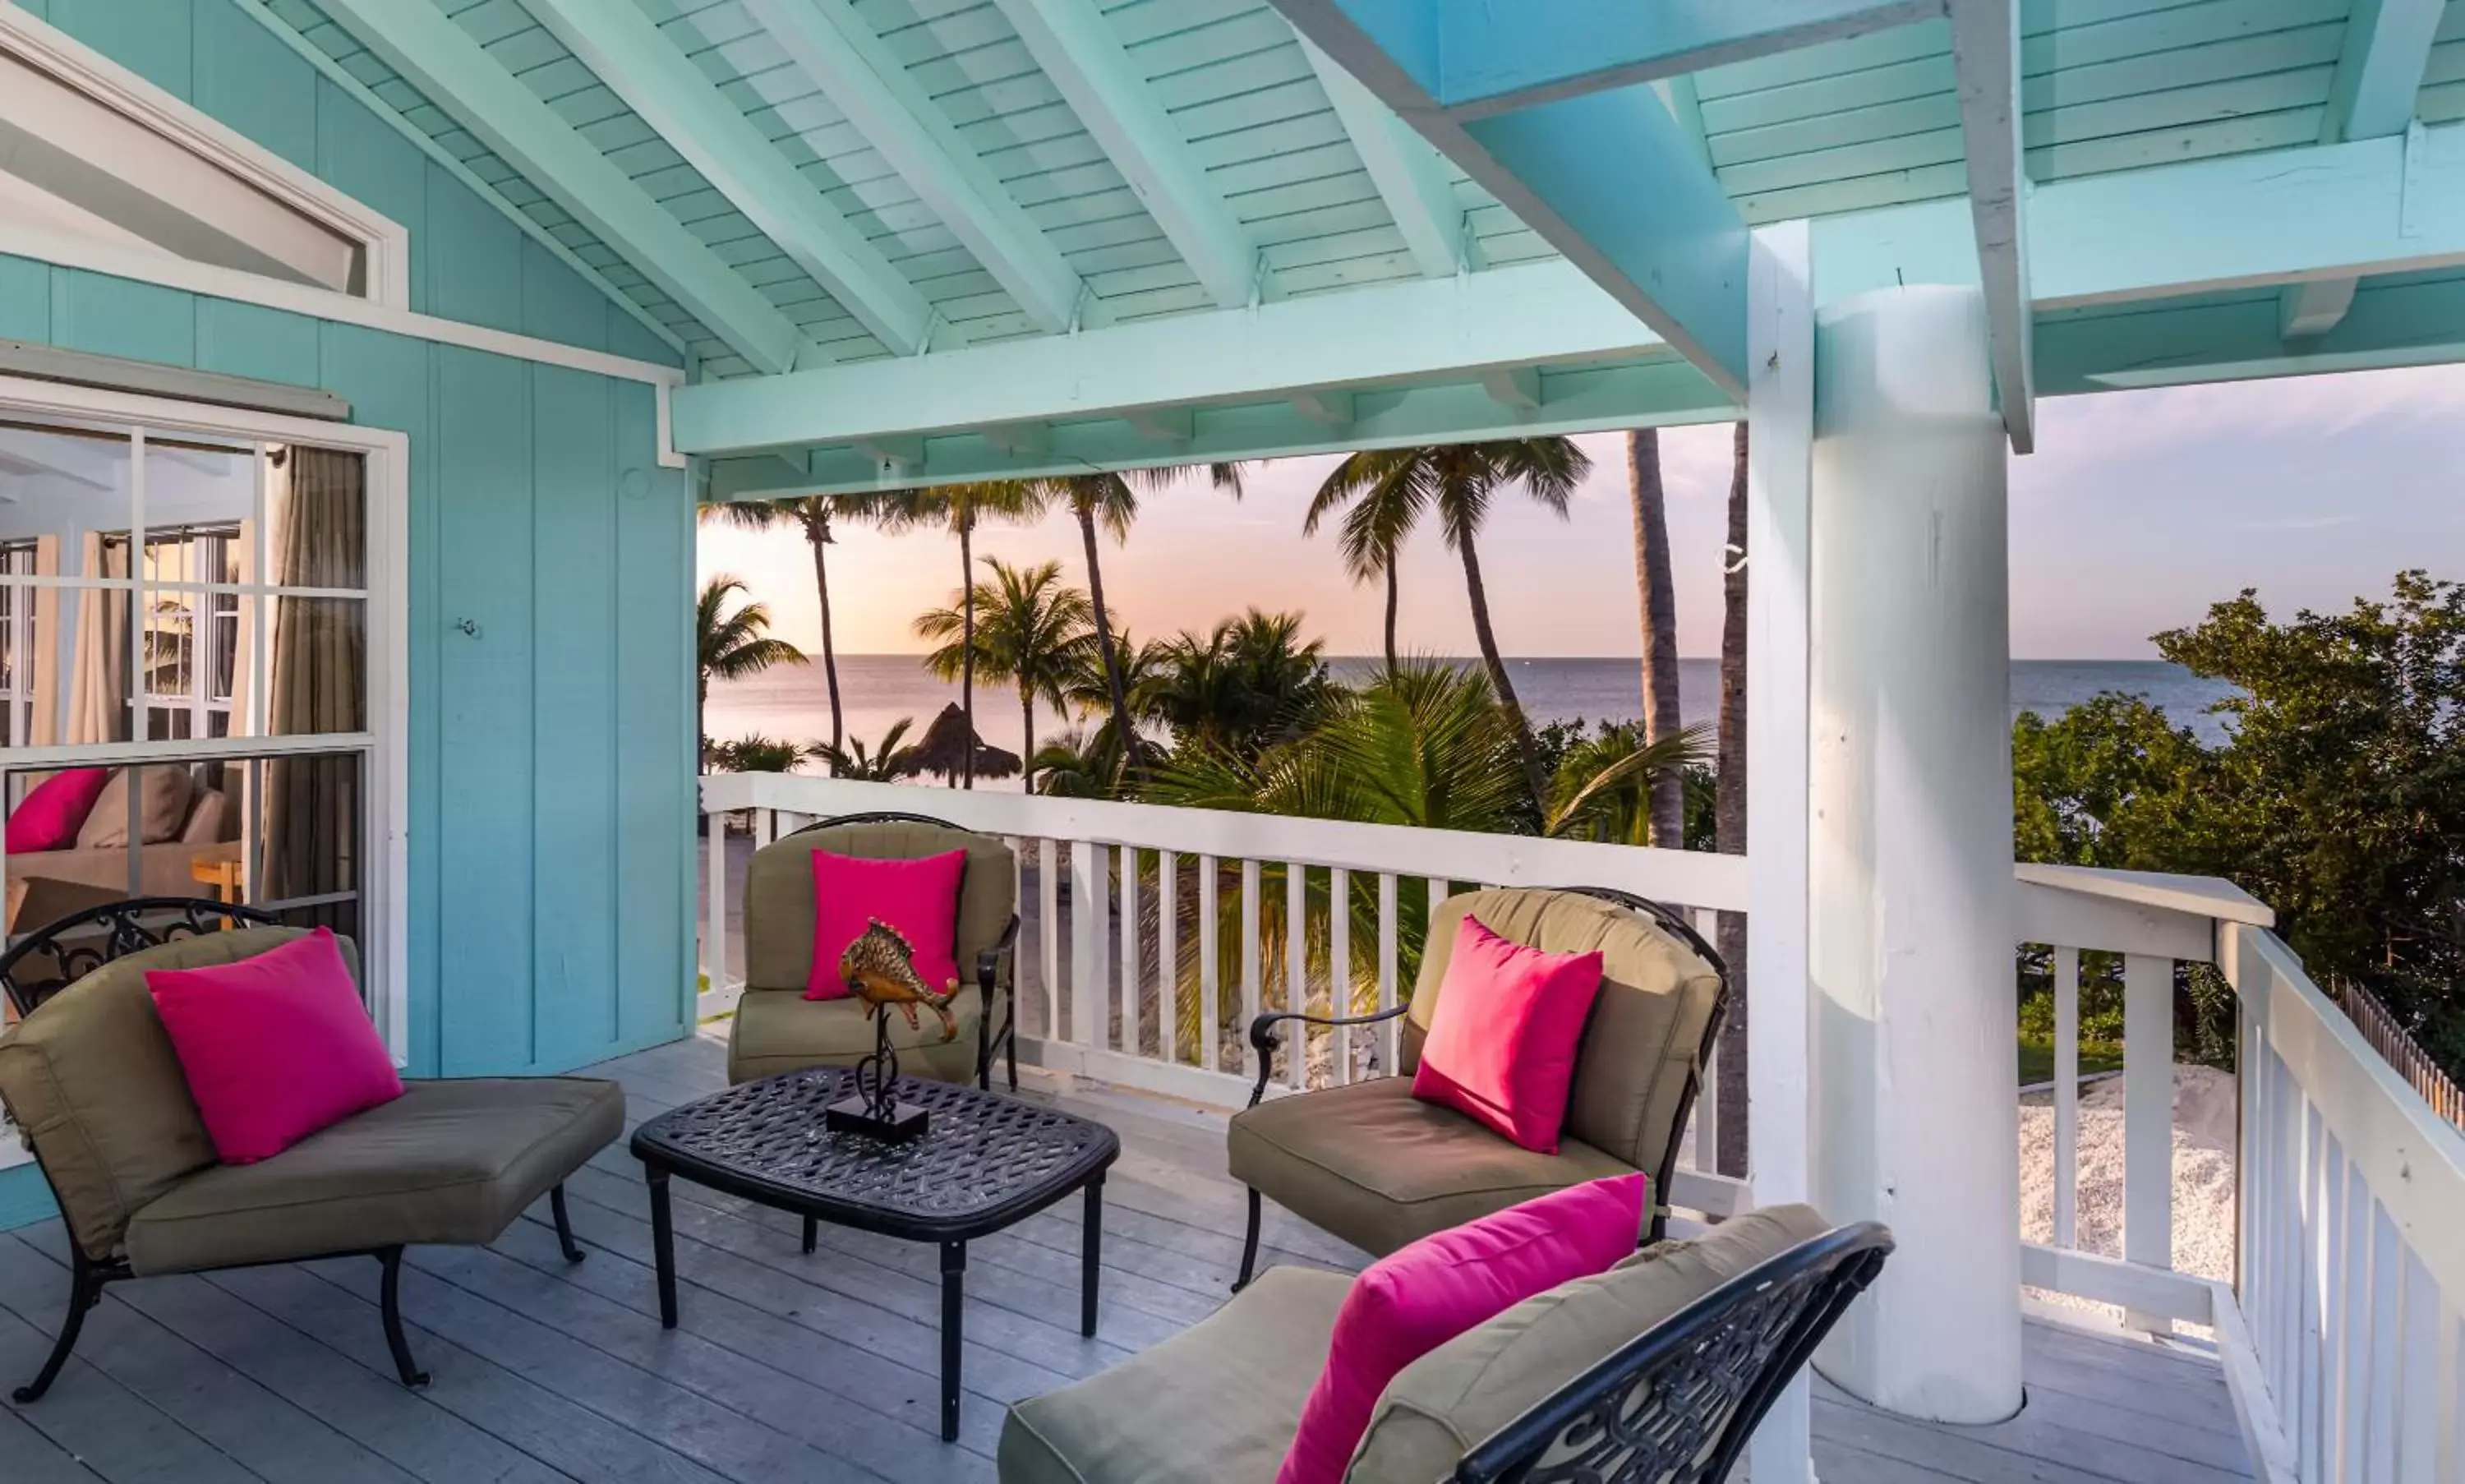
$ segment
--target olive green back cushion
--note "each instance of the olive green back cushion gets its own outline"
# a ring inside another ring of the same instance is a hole
[[[1584,1030],[1565,1127],[1567,1134],[1639,1168],[1657,1171],[1690,1085],[1699,1084],[1701,1044],[1721,991],[1719,974],[1695,949],[1635,910],[1575,892],[1502,888],[1451,897],[1432,911],[1423,957],[1401,1041],[1401,1067],[1408,1075],[1416,1069],[1421,1040],[1431,1026],[1459,924],[1468,914],[1503,938],[1550,952],[1604,952],[1604,981]]]
[[[1354,1484],[1446,1479],[1462,1455],[1590,1367],[1706,1294],[1762,1263],[1831,1229],[1819,1212],[1802,1204],[1757,1210],[1724,1223],[1700,1239],[1658,1243],[1623,1260],[1607,1273],[1568,1282],[1529,1299],[1426,1354],[1400,1372],[1383,1394],[1346,1476]]]
[[[827,826],[792,834],[756,852],[749,864],[745,894],[746,987],[752,990],[805,989],[811,974],[815,919],[811,853],[818,849],[848,856],[906,860],[961,850],[966,853],[958,912],[955,954],[963,988],[974,985],[977,956],[996,943],[1015,909],[1015,865],[1013,851],[1002,840],[940,825],[903,821]]]
[[[216,1163],[216,1153],[144,980],[144,970],[205,967],[248,958],[305,934],[300,928],[255,927],[184,938],[122,957],[71,984],[0,1038],[0,1095],[40,1159],[74,1236],[89,1256],[101,1261],[116,1251],[131,1216],[190,1174]],[[355,982],[360,977],[355,946],[346,937],[337,941]]]

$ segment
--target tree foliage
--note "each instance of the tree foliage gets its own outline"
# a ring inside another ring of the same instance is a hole
[[[2351,980],[2370,988],[2451,1070],[2465,1070],[2465,585],[2415,571],[2398,573],[2387,601],[2358,599],[2347,610],[2272,619],[2252,589],[2213,606],[2202,623],[2155,636],[2164,657],[2238,689],[2221,704],[2229,738],[2210,747],[2136,698],[2104,695],[2051,722],[2024,714],[2014,730],[2015,837],[2023,859],[2225,876],[2275,909],[2279,932],[2321,981]]]

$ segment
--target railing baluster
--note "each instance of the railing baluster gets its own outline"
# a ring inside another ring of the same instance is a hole
[[[1059,1039],[1063,1033],[1060,1022],[1060,937],[1057,845],[1051,837],[1037,839],[1038,875],[1038,946],[1045,1008],[1043,1033],[1047,1038]]]
[[[1329,967],[1328,976],[1330,1013],[1340,1016],[1352,1014],[1351,996],[1349,895],[1349,872],[1340,867],[1329,870]],[[1351,1080],[1351,1042],[1349,1027],[1336,1027],[1331,1045],[1330,1077],[1332,1085],[1344,1086]]]
[[[1378,1010],[1390,1010],[1399,1001],[1399,919],[1398,879],[1392,873],[1381,873],[1378,882]],[[1378,1070],[1385,1074],[1394,1074],[1399,1071],[1398,1054],[1399,1029],[1393,1021],[1382,1022],[1375,1049],[1379,1058]]]
[[[1244,859],[1241,864],[1240,894],[1240,914],[1242,991],[1241,1013],[1236,1034],[1241,1037],[1242,1065],[1254,1075],[1257,1074],[1256,1053],[1248,1041],[1249,1029],[1261,1009],[1261,977],[1260,911],[1261,865],[1256,859]]]
[[[1700,1170],[1717,1170],[1719,1160],[1720,1126],[1722,1114],[1720,1093],[1721,1049],[1716,1042],[1705,1060],[1702,1085],[1694,1110],[1693,1128],[1688,1144],[1691,1166]],[[1718,929],[1718,914],[1705,909],[1690,914],[1691,922],[1707,942],[1713,941]]]
[[[1168,1063],[1178,1062],[1178,945],[1176,853],[1167,850],[1159,853],[1158,892],[1158,1050],[1160,1058]]]
[[[727,984],[726,875],[726,813],[721,811],[705,814],[707,873],[706,889],[707,924],[703,951],[705,991],[714,995],[722,993]]]
[[[2394,1479],[2396,1410],[2403,1383],[2399,1370],[2402,1331],[2401,1295],[2404,1287],[2403,1249],[2387,1210],[2374,1199],[2369,1208],[2369,1318],[2365,1332],[2368,1348],[2368,1405],[2363,1423],[2358,1479]]]
[[[2078,1091],[2078,1006],[2080,956],[2076,947],[2055,947],[2053,967],[2054,1006],[2054,1099],[2053,1246],[2068,1249],[2076,1247]]]
[[[2362,1473],[2363,1429],[2371,1407],[2369,1316],[2371,1312],[2371,1211],[2375,1204],[2360,1167],[2348,1161],[2343,1204],[2342,1286],[2333,1297],[2338,1311],[2337,1391],[2332,1436],[2338,1451],[2340,1477],[2358,1480],[2372,1476]]]
[[[1202,853],[1198,858],[1199,928],[1200,1030],[1202,1063],[1210,1072],[1222,1071],[1220,1042],[1221,1021],[1218,902],[1219,893],[1219,864],[1216,856]]]
[[[751,833],[755,849],[765,848],[774,840],[777,822],[775,810],[765,808],[758,808],[750,811]]]
[[[1070,841],[1072,891],[1071,1039],[1083,1047],[1102,1047],[1105,1043],[1109,900],[1109,850],[1100,844],[1080,840]]]
[[[2170,961],[2134,953],[2125,957],[2124,1255],[2127,1260],[2159,1269],[2171,1269],[2173,1012]],[[2171,1321],[2154,1314],[2126,1310],[2125,1324],[2153,1333],[2171,1333]]]
[[[1285,983],[1282,1008],[1289,1010],[1307,1010],[1308,984],[1307,867],[1299,861],[1285,863],[1286,893],[1285,913]],[[1290,1053],[1287,1065],[1287,1084],[1298,1091],[1308,1087],[1310,1041],[1307,1024],[1300,1022],[1288,1022]]]
[[[1119,846],[1120,909],[1120,1051],[1134,1056],[1144,1054],[1139,1001],[1143,993],[1139,925],[1138,850],[1131,845]]]

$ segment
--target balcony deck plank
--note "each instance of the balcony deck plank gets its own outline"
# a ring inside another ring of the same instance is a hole
[[[29,1408],[0,1402],[0,1471],[13,1480],[467,1480],[535,1484],[562,1478],[664,1484],[890,1479],[897,1484],[989,1484],[1004,1406],[1101,1369],[1212,1311],[1237,1260],[1244,1202],[1224,1173],[1221,1114],[1110,1089],[1082,1087],[1046,1096],[1121,1131],[1124,1154],[1107,1180],[1103,1334],[1091,1341],[1076,1333],[1079,1206],[1064,1204],[971,1249],[965,1408],[957,1445],[937,1443],[938,1287],[926,1249],[825,1226],[816,1256],[799,1252],[797,1220],[679,1181],[673,1188],[683,1303],[678,1331],[658,1330],[644,1185],[620,1143],[569,1183],[575,1226],[593,1255],[578,1269],[564,1264],[543,1207],[486,1251],[415,1250],[404,1284],[413,1343],[437,1382],[419,1394],[396,1386],[375,1318],[375,1264],[350,1260],[115,1286],[54,1395]],[[2053,1484],[2223,1483],[2249,1476],[2220,1373],[2208,1358],[2032,1321],[2027,1326],[2030,1407],[1995,1428],[1939,1429],[1876,1412],[1817,1383],[1817,1472],[1830,1484],[2029,1479]],[[56,1222],[0,1238],[0,1373],[12,1382],[38,1362],[65,1284],[65,1235]],[[722,1048],[696,1038],[600,1068],[624,1083],[636,1120],[725,1085]],[[1264,1260],[1354,1270],[1365,1255],[1271,1207]]]

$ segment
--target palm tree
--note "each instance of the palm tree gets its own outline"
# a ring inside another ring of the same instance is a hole
[[[826,552],[834,542],[833,516],[859,517],[872,513],[879,502],[878,497],[868,494],[844,496],[811,496],[766,501],[730,501],[701,506],[701,517],[750,530],[766,530],[786,524],[797,527],[811,547],[820,619],[821,651],[831,715],[830,746],[838,747],[843,740],[843,713],[835,658],[833,614]]]
[[[1139,718],[1169,728],[1177,744],[1217,748],[1245,758],[1305,731],[1321,719],[1339,693],[1322,657],[1322,641],[1302,638],[1300,613],[1266,613],[1252,608],[1240,617],[1220,623],[1204,638],[1186,632],[1156,646],[1152,672],[1134,688],[1133,710]]]
[[[1722,853],[1745,854],[1748,786],[1745,744],[1748,571],[1746,565],[1749,424],[1742,418],[1734,428],[1732,478],[1727,510],[1728,545],[1723,554],[1723,609],[1717,751],[1716,849]],[[1721,1109],[1734,1110],[1719,1119],[1717,1159],[1721,1173],[1743,1176],[1747,1165],[1746,1123],[1748,1055],[1747,951],[1744,917],[1734,912],[1720,915],[1717,944],[1730,971],[1731,1012],[1722,1030],[1718,1094]]]
[[[1413,478],[1410,465],[1399,461],[1357,462],[1359,454],[1334,471],[1316,493],[1304,519],[1303,535],[1314,535],[1321,521],[1349,500],[1353,503],[1339,531],[1339,550],[1355,584],[1383,580],[1385,587],[1384,652],[1387,672],[1391,675],[1399,668],[1398,628],[1400,550],[1425,505],[1425,488]]]
[[[1656,428],[1629,431],[1626,442],[1642,638],[1643,738],[1649,743],[1675,735],[1681,725],[1676,605],[1667,526],[1666,502]],[[1666,849],[1683,849],[1684,780],[1681,771],[1669,768],[1654,778],[1650,798],[1648,844]]]
[[[1175,482],[1192,470],[1185,466],[1169,466],[1128,473],[1107,472],[1049,477],[1035,482],[1043,494],[1069,505],[1081,534],[1094,614],[1094,630],[1113,730],[1134,749],[1139,737],[1131,721],[1127,681],[1104,597],[1097,529],[1100,524],[1118,544],[1125,543],[1139,510],[1139,487],[1155,490]],[[1205,466],[1210,485],[1239,498],[1243,492],[1241,465],[1218,462]]]
[[[1034,705],[1039,698],[1058,708],[1066,703],[1071,681],[1085,666],[1084,653],[1092,643],[1093,606],[1087,594],[1063,583],[1058,561],[1022,569],[990,556],[984,561],[993,577],[952,598],[952,607],[930,610],[915,620],[918,636],[944,642],[925,658],[926,668],[946,680],[970,668],[1016,686],[1022,709],[1025,788],[1034,791]]]
[[[742,580],[731,574],[717,574],[705,582],[700,592],[697,614],[698,693],[698,736],[712,678],[733,680],[755,675],[778,664],[806,664],[806,655],[792,645],[767,635],[770,619],[766,606],[749,600],[728,610],[729,599],[747,590]]]
[[[1323,482],[1304,524],[1348,501],[1357,508],[1346,520],[1345,546],[1390,572],[1404,539],[1425,510],[1435,508],[1446,543],[1461,560],[1476,636],[1493,692],[1511,723],[1532,800],[1537,808],[1545,802],[1547,786],[1537,746],[1501,658],[1491,621],[1476,543],[1497,493],[1520,484],[1532,498],[1564,519],[1572,494],[1590,470],[1590,459],[1567,437],[1545,437],[1364,452],[1349,455]],[[1357,518],[1365,523],[1357,539],[1350,528]]]
[[[987,520],[1027,520],[1042,513],[1048,497],[1033,480],[999,480],[889,491],[879,495],[874,513],[886,528],[896,531],[930,526],[946,529],[957,538],[962,562],[960,659],[957,675],[961,687],[961,709],[971,734],[974,726],[973,685],[977,647],[973,641],[976,587],[973,582],[972,538],[977,526]],[[973,788],[974,756],[968,753],[962,767],[961,787]]]
[[[913,723],[913,718],[900,718],[886,731],[878,744],[870,750],[861,739],[851,739],[843,745],[818,744],[812,754],[824,762],[834,778],[872,782],[894,782],[913,771],[910,764],[914,749],[903,742]]]

